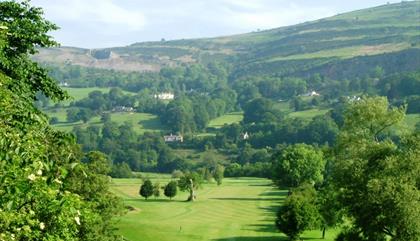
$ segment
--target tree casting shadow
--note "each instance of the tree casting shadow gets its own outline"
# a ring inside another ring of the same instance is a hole
[[[256,237],[242,236],[238,236],[236,237],[232,237],[217,239],[212,239],[212,241],[287,241],[288,239],[284,237],[273,236],[261,237]]]
[[[208,198],[210,199],[224,201],[281,201],[285,198]]]

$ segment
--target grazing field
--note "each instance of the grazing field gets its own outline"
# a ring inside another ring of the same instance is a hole
[[[158,116],[152,114],[144,113],[119,113],[111,113],[111,121],[121,124],[125,122],[129,122],[133,125],[133,129],[139,134],[141,134],[147,131],[160,131],[164,130],[164,128],[160,121]],[[80,121],[76,122],[66,122],[66,109],[62,108],[54,111],[47,111],[48,116],[53,117],[57,117],[60,122],[52,126],[60,130],[65,131],[70,131],[77,126],[86,127],[90,125],[96,125],[103,126],[99,116],[95,116],[86,123]]]
[[[212,128],[219,128],[223,127],[223,125],[227,124],[227,125],[235,123],[239,123],[243,118],[243,113],[241,112],[232,112],[211,120],[208,126]]]
[[[330,109],[309,109],[309,110],[294,112],[290,112],[292,113],[288,114],[288,117],[301,118],[311,119],[312,118],[316,116],[323,115],[327,113]]]
[[[205,184],[197,193],[197,201],[193,203],[185,202],[187,193],[179,193],[172,201],[163,196],[156,199],[152,197],[147,201],[138,195],[139,187],[141,183],[141,179],[113,179],[112,190],[124,199],[126,205],[133,207],[135,211],[129,211],[121,220],[119,224],[120,232],[126,240],[135,241],[203,241],[207,240],[214,241],[269,241],[288,240],[285,236],[277,231],[274,225],[275,213],[287,194],[287,190],[279,190],[272,185],[270,180],[259,178],[225,178],[221,187],[213,183]],[[166,184],[170,179],[170,175],[142,174],[151,179],[153,183],[158,182],[162,185]],[[303,234],[303,239],[319,240],[322,232],[316,230]],[[326,240],[333,240],[335,231],[328,230]]]
[[[97,87],[80,88],[64,87],[60,87],[64,90],[71,96],[71,99],[59,102],[64,106],[68,106],[71,102],[80,100],[84,98],[88,97],[89,93],[93,92],[94,91],[100,91],[103,93],[107,93],[109,92],[111,88],[109,87],[103,87],[105,88]],[[122,92],[125,94],[133,94],[132,92],[124,91]]]

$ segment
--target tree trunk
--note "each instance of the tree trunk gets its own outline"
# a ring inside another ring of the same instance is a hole
[[[190,180],[190,186],[189,191],[190,189],[190,195],[187,200],[188,201],[194,201],[196,198],[194,188],[193,180],[191,178]]]
[[[326,239],[325,238],[326,227],[324,225],[322,232],[322,239]]]

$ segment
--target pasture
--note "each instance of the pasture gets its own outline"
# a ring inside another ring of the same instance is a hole
[[[226,124],[228,125],[236,123],[239,123],[243,118],[243,113],[241,112],[233,112],[221,116],[210,121],[208,127],[215,128],[219,128],[224,127],[222,126]]]
[[[273,186],[270,180],[259,178],[225,178],[222,185],[218,186],[214,183],[204,184],[202,188],[197,191],[197,201],[192,203],[186,202],[187,194],[178,191],[178,195],[172,200],[162,196],[156,199],[152,197],[147,201],[138,195],[139,187],[143,181],[139,179],[112,179],[112,190],[118,195],[124,199],[125,204],[135,208],[122,217],[119,223],[120,232],[126,240],[135,241],[248,241],[271,241],[288,240],[285,236],[277,231],[274,225],[275,213],[287,194],[287,190],[279,190]],[[163,186],[170,180],[170,175],[144,174],[142,175],[151,179],[153,183],[158,182]],[[301,238],[315,240],[320,240],[321,233],[318,229],[304,234]],[[326,240],[333,240],[335,232],[328,229]]]
[[[144,113],[135,113],[119,112],[111,113],[111,121],[121,124],[125,122],[129,122],[133,125],[133,129],[139,134],[141,134],[147,131],[160,131],[164,130],[164,128],[160,121],[158,116],[152,114]],[[66,110],[67,109],[63,108],[52,111],[48,111],[47,115],[51,117],[57,117],[60,122],[52,126],[60,130],[70,132],[75,126],[86,127],[92,125],[102,126],[103,124],[100,120],[100,116],[95,116],[86,123],[81,122],[83,121],[73,122],[66,122]]]

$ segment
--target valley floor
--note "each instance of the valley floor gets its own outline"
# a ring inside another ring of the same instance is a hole
[[[258,178],[225,178],[221,187],[214,184],[204,184],[202,189],[198,190],[197,195],[198,200],[193,203],[185,202],[187,194],[181,192],[171,201],[165,197],[155,198],[151,197],[146,201],[137,194],[141,183],[141,179],[114,179],[112,187],[117,194],[124,198],[125,204],[134,207],[135,211],[129,211],[121,220],[119,224],[120,232],[126,240],[135,241],[187,241],[192,240],[201,241],[205,240],[218,241],[255,241],[288,240],[285,236],[277,231],[274,225],[275,213],[287,194],[287,190],[279,190],[271,184],[271,180]],[[304,234],[302,239],[320,240],[321,231],[315,230]],[[170,180],[169,176],[156,175],[150,178],[153,183],[158,182],[163,186]],[[325,240],[333,240],[335,232],[330,230]]]

